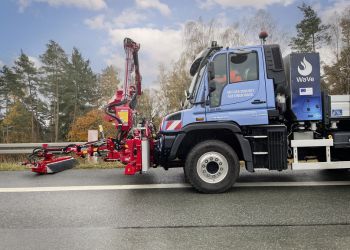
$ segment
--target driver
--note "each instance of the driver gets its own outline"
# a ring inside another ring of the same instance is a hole
[[[240,76],[238,72],[233,69],[231,69],[230,72],[230,83],[234,83],[242,81],[242,77]],[[215,82],[221,84],[225,84],[227,83],[227,79],[226,75],[216,75],[214,79]]]
[[[234,83],[242,81],[242,77],[233,69],[231,69],[230,72],[230,83]]]

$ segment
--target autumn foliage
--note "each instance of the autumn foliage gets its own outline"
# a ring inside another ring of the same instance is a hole
[[[30,142],[31,138],[31,129],[29,125],[31,119],[31,115],[26,108],[21,102],[18,101],[13,104],[10,107],[7,115],[0,125],[3,131],[4,140],[6,143]]]
[[[68,140],[71,141],[87,141],[88,134],[88,130],[98,130],[98,126],[101,125],[103,126],[105,135],[107,137],[111,137],[115,134],[115,129],[114,125],[110,122],[109,122],[104,119],[105,115],[104,111],[99,109],[98,109],[94,109],[79,117],[74,121],[68,134]]]

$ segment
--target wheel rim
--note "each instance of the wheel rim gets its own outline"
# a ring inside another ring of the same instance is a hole
[[[197,162],[197,173],[198,175],[204,182],[209,183],[217,183],[221,181],[227,176],[228,172],[228,168],[229,168],[227,159],[221,154],[217,152],[207,152],[200,157]]]

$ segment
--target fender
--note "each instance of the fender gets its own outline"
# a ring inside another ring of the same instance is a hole
[[[252,172],[254,171],[253,167],[251,147],[249,141],[245,139],[240,128],[237,124],[230,122],[207,122],[205,123],[193,123],[183,127],[181,131],[179,131],[171,148],[171,151],[168,159],[173,160],[176,158],[178,150],[187,133],[196,130],[196,131],[201,130],[220,130],[225,129],[230,130],[235,137],[239,143],[243,155],[243,159],[246,163],[247,170]]]

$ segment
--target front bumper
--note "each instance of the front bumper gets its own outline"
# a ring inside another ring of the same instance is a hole
[[[178,134],[164,134],[160,133],[159,135],[159,139],[157,141],[154,152],[154,161],[156,165],[166,166],[170,159],[169,159],[171,152],[172,147],[176,138]]]

